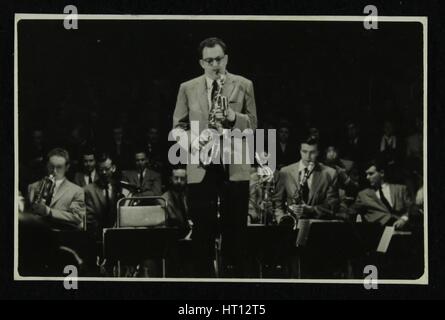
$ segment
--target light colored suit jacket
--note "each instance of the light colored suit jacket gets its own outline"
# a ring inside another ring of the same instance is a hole
[[[384,225],[393,217],[397,219],[401,216],[408,213],[408,209],[412,203],[408,196],[406,185],[389,184],[389,187],[393,209],[395,210],[395,214],[391,214],[391,213],[379,198],[378,198],[374,189],[370,188],[365,189],[359,192],[355,203],[351,209],[354,212],[362,215],[366,221],[373,223],[379,223]]]
[[[309,194],[308,205],[314,206],[315,214],[315,218],[333,218],[335,213],[339,208],[339,201],[338,180],[336,170],[319,163],[317,163],[312,174],[312,183]],[[291,204],[298,188],[299,188],[300,178],[298,171],[299,166],[298,162],[282,168],[279,173],[274,197],[275,213],[278,222],[286,212],[286,205]]]
[[[82,172],[76,172],[76,173],[74,177],[73,182],[77,185],[81,187],[83,187],[86,185],[85,180],[85,174]],[[97,181],[98,180],[98,176],[97,171],[96,174],[94,176],[93,182]]]
[[[62,183],[57,191],[53,196],[49,206],[51,209],[52,218],[50,218],[50,222],[55,228],[82,229],[86,213],[83,189],[66,179]],[[33,203],[37,193],[39,192],[41,181],[38,181],[28,186],[28,198],[30,204]]]
[[[173,116],[173,128],[179,128],[187,131],[189,139],[187,149],[192,142],[191,136],[198,137],[201,132],[208,127],[209,113],[209,107],[205,77],[204,75],[180,84],[175,110]],[[250,129],[255,130],[257,126],[257,119],[253,85],[251,81],[243,77],[228,73],[222,90],[222,95],[228,98],[229,106],[236,112],[236,120],[233,129],[237,128],[242,131],[246,129]],[[245,150],[249,147],[245,141],[243,141],[239,150],[234,149],[234,145],[232,142],[232,154],[244,155],[242,164],[231,164],[229,167],[229,176],[231,181],[248,181],[250,177],[250,166],[245,159]],[[199,183],[203,180],[206,171],[202,166],[195,164],[190,164],[190,160],[187,166],[188,183]],[[199,132],[191,132],[191,121],[199,121]]]
[[[160,196],[162,193],[162,188],[161,175],[153,170],[146,169],[142,185],[140,185],[139,180],[138,171],[122,171],[122,179],[127,182],[134,185],[146,190],[137,196]]]

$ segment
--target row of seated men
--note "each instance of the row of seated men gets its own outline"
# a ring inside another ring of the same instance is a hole
[[[409,227],[414,211],[417,220],[422,205],[417,206],[417,210],[412,210],[413,206],[404,185],[388,184],[385,180],[385,171],[378,161],[373,161],[366,165],[365,174],[370,186],[358,192],[360,187],[349,169],[340,164],[335,157],[335,150],[330,150],[325,165],[318,161],[319,152],[317,140],[311,138],[300,143],[300,161],[273,173],[273,179],[265,179],[261,170],[252,169],[249,221],[255,224],[265,207],[263,189],[263,182],[272,183],[271,204],[275,223],[286,223],[287,218],[291,215],[295,218],[318,218],[323,219],[340,218],[354,220],[355,214],[360,213],[365,221],[387,225],[394,225],[397,229]],[[48,172],[55,174],[55,183],[49,199],[36,199],[41,189],[43,179],[29,186],[27,198],[28,211],[40,216],[54,228],[65,229],[85,229],[99,241],[104,227],[114,227],[116,220],[116,201],[129,190],[138,195],[161,195],[161,183],[159,174],[147,168],[147,161],[145,152],[134,153],[136,171],[125,171],[121,174],[110,156],[105,154],[98,157],[92,151],[85,151],[82,156],[84,170],[75,174],[73,183],[66,179],[66,174],[69,168],[69,153],[62,149],[54,149],[48,153]],[[171,187],[163,196],[167,201],[168,224],[187,229],[192,224],[193,216],[187,209],[186,186],[186,173],[184,169],[174,169],[171,178]],[[307,169],[310,162],[315,164],[309,175]],[[300,183],[304,174],[308,178],[303,186]],[[301,195],[302,199],[295,201],[296,193]],[[419,190],[419,198],[423,193]],[[339,189],[343,191],[341,197]]]
[[[273,219],[278,222],[290,213],[299,218],[304,217],[320,219],[338,218],[350,220],[355,218],[358,213],[365,221],[382,225],[393,225],[398,229],[406,227],[410,217],[409,212],[419,210],[418,206],[413,207],[414,203],[405,185],[389,183],[386,177],[385,163],[379,159],[369,161],[363,166],[363,172],[358,172],[353,162],[339,159],[337,149],[333,146],[328,146],[325,152],[323,162],[319,162],[318,140],[312,137],[300,143],[300,161],[283,167],[271,175],[264,174],[264,166],[252,170],[250,186],[249,219],[252,222],[258,221],[260,214],[264,212],[266,207],[274,212]],[[269,191],[269,203],[264,204],[265,189]],[[417,198],[423,197],[423,187],[417,191]],[[366,176],[366,184],[360,183],[360,175]],[[308,170],[310,162],[314,168]]]

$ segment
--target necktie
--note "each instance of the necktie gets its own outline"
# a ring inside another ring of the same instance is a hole
[[[217,80],[214,80],[212,84],[211,99],[213,105],[213,102],[215,98],[218,87],[218,85]]]
[[[378,190],[379,192],[380,200],[382,201],[385,206],[389,211],[391,213],[393,213],[393,209],[390,204],[389,202],[384,195],[381,187],[380,186]]]
[[[142,189],[143,183],[143,177],[144,179],[143,175],[143,171],[140,171],[139,178],[139,187],[141,187]]]
[[[90,173],[88,179],[88,184],[91,184],[93,181],[92,177],[92,173]]]
[[[110,194],[109,185],[106,185],[105,190],[105,197],[107,211],[109,209],[110,205]]]
[[[304,203],[306,203],[308,202],[309,194],[308,177],[308,168],[305,168],[303,176],[304,182],[302,186],[302,196]]]

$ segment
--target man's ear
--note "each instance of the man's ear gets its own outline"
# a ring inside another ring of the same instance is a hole
[[[204,69],[205,69],[205,63],[201,58],[199,61],[200,66]]]
[[[114,173],[115,173],[116,169],[116,167],[114,164],[111,169],[111,172]]]

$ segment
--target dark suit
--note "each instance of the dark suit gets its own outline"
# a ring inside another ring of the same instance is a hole
[[[390,218],[397,219],[401,216],[408,213],[411,203],[410,199],[408,197],[406,186],[395,184],[389,184],[392,206],[395,212],[392,214],[389,210],[377,196],[375,189],[369,188],[362,190],[358,195],[355,203],[352,207],[353,212],[361,214],[366,221],[373,223],[380,223],[381,225],[385,225],[392,219]]]
[[[168,219],[167,224],[171,226],[175,226],[181,228],[188,228],[187,218],[188,220],[188,207],[187,198],[185,193],[179,193],[175,191],[169,190],[162,195],[167,204],[167,211]]]
[[[277,169],[281,169],[283,167],[291,164],[298,160],[298,149],[296,146],[289,143],[286,144],[285,147],[284,151],[283,151],[279,142],[277,142],[276,147],[276,157]]]
[[[118,146],[115,141],[111,141],[108,145],[106,150],[110,153],[113,158],[114,162],[119,169],[127,169],[131,167],[132,159],[134,153],[133,146],[126,140],[122,140],[121,144],[119,149]]]
[[[86,174],[82,172],[76,172],[76,173],[74,177],[73,182],[77,185],[81,187],[84,187],[86,184],[85,180]],[[94,176],[93,182],[97,181],[98,180],[98,176],[97,171],[96,174]]]
[[[146,169],[145,174],[143,178],[142,184],[140,183],[139,178],[139,171],[123,171],[122,176],[122,180],[123,180],[137,186],[145,191],[137,195],[140,196],[158,196],[162,194],[161,188],[162,190],[161,176],[160,174],[150,169]]]
[[[51,209],[51,217],[47,218],[51,227],[58,229],[82,229],[85,216],[85,209],[84,192],[81,188],[65,178],[54,195],[49,206]],[[33,203],[37,193],[39,192],[42,181],[38,181],[28,186],[28,198],[29,204]]]
[[[103,187],[97,181],[84,187],[85,195],[87,230],[87,232],[96,237],[101,239],[102,235],[102,228],[113,227],[116,221],[116,202],[121,196],[121,195],[114,186],[109,207],[107,205]]]
[[[317,163],[312,174],[312,180],[307,205],[313,206],[315,211],[313,218],[333,218],[339,207],[339,195],[336,170],[319,163]],[[286,214],[286,205],[291,204],[299,186],[300,180],[300,175],[298,171],[299,165],[299,161],[281,169],[278,175],[276,190],[275,194],[273,198],[276,208],[275,213],[278,223],[282,216]]]

